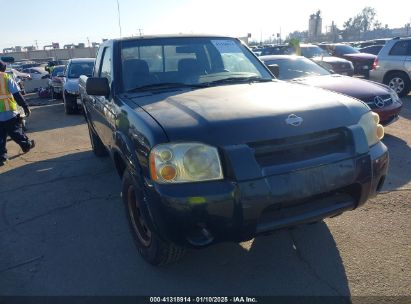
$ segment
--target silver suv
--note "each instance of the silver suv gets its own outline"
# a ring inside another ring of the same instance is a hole
[[[411,89],[411,38],[394,38],[386,43],[379,53],[374,63],[373,68],[370,72],[370,79],[379,82],[386,84],[396,91],[398,95],[402,97],[407,95]]]

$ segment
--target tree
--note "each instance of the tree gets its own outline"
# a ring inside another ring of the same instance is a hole
[[[376,10],[371,7],[365,7],[361,12],[352,18],[349,18],[343,25],[344,29],[342,34],[345,39],[360,39],[367,32],[373,29],[377,29],[381,27],[381,23],[376,18]]]

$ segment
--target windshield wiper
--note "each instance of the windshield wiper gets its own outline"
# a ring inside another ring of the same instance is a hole
[[[235,83],[254,82],[271,82],[272,80],[273,79],[268,79],[262,78],[258,76],[249,76],[245,77],[231,77],[217,80],[209,82],[203,83],[206,85],[222,84],[227,83]]]
[[[126,92],[132,92],[145,91],[155,89],[161,89],[176,88],[180,88],[184,87],[189,88],[202,88],[206,86],[199,84],[193,84],[177,83],[171,82],[169,83],[157,83],[140,86],[137,87],[129,90]]]

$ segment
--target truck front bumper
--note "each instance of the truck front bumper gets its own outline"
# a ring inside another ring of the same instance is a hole
[[[345,211],[352,210],[365,203],[367,199],[376,195],[382,187],[388,168],[389,157],[387,149],[384,144],[378,143],[370,149],[368,153],[356,157],[322,165],[240,182],[226,180],[200,183],[166,185],[152,184],[146,187],[149,211],[156,229],[162,237],[178,244],[199,247],[222,241],[234,241],[238,242],[248,240],[260,234],[265,234],[279,229],[317,221],[338,215]]]

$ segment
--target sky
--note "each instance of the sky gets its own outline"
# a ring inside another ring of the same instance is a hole
[[[251,32],[253,40],[259,41],[281,32],[282,38],[294,30],[307,30],[309,16],[321,9],[323,20],[323,31],[333,21],[341,28],[344,21],[360,12],[366,5],[376,9],[378,20],[392,28],[402,27],[411,20],[411,0],[396,0],[394,6],[392,1],[380,0],[270,0],[181,0],[119,0],[121,32],[122,37],[144,34],[205,33],[242,37]],[[40,47],[59,41],[60,46],[70,43],[100,42],[104,38],[115,38],[120,37],[117,0],[0,0],[2,15],[2,27],[0,31],[0,51],[4,48],[18,45],[23,46],[36,45]]]

